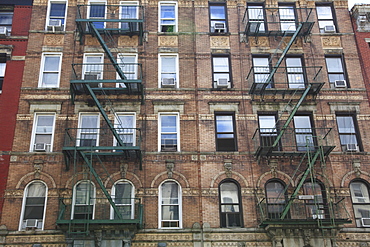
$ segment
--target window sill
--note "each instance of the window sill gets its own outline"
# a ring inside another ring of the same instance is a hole
[[[229,36],[232,34],[229,32],[222,33],[216,32],[209,32],[208,34],[211,36]]]
[[[158,32],[158,35],[169,36],[178,36],[179,34],[179,32]]]

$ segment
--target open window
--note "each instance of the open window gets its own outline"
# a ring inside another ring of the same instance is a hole
[[[346,72],[344,65],[343,57],[341,56],[326,56],[325,58],[327,69],[328,76],[330,85],[331,85],[331,88],[345,88],[349,87],[349,85],[345,71]]]
[[[47,18],[46,19],[46,30],[55,32],[56,31],[64,31],[65,29],[65,25],[67,9],[67,1],[65,0],[52,0],[50,1],[49,1]]]
[[[162,1],[164,2],[159,2],[159,32],[176,32],[178,31],[177,22],[177,17],[178,13],[177,6],[177,2],[168,1]]]
[[[0,11],[0,37],[4,37],[12,35],[11,34],[12,28],[12,24],[14,11],[14,7],[12,6],[1,6]]]
[[[227,33],[228,31],[227,21],[227,17],[226,2],[217,2],[212,3],[209,3],[210,25],[210,32],[213,33]]]
[[[45,216],[46,204],[47,190],[47,186],[43,182],[39,181],[34,181],[27,185],[25,189],[22,206],[22,210],[20,223],[19,230],[43,229]]]
[[[220,221],[221,227],[243,227],[242,209],[240,191],[240,186],[236,181],[232,180],[226,180],[220,183],[219,189]]]
[[[160,185],[159,192],[159,228],[182,228],[182,197],[181,186],[177,182],[173,181],[166,181]]]

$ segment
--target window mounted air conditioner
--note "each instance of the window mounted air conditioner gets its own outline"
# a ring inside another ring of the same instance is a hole
[[[37,228],[38,222],[38,220],[36,219],[27,219],[25,223],[25,227],[28,228]]]
[[[217,87],[229,87],[229,83],[228,78],[218,78],[216,84],[217,82]]]
[[[349,152],[357,152],[358,150],[358,145],[356,144],[346,144],[346,151]]]
[[[3,26],[4,27],[0,27],[0,37],[4,37],[9,35],[7,28]]]
[[[61,31],[62,29],[62,21],[60,20],[55,19],[51,19],[50,21],[49,19],[49,25],[47,26],[47,30],[50,31]]]
[[[162,83],[162,87],[174,87],[175,85],[175,78],[162,78],[162,82],[160,83]]]
[[[39,152],[45,152],[46,150],[46,143],[35,143],[34,147],[34,151]]]
[[[334,33],[335,31],[335,26],[331,25],[327,26],[324,27],[324,32],[327,33]]]
[[[314,200],[314,195],[299,195],[298,198],[300,200]]]
[[[358,21],[361,23],[363,23],[367,22],[367,16],[362,15],[358,17]]]
[[[226,31],[225,24],[226,23],[214,23],[214,32],[222,33]]]
[[[345,88],[347,87],[346,80],[335,80],[334,83],[335,88]]]
[[[361,225],[364,227],[370,227],[370,218],[361,218]]]

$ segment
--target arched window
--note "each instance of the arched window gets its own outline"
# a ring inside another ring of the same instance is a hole
[[[180,185],[173,181],[166,181],[160,185],[159,198],[159,224],[160,228],[182,228],[182,196],[181,189]]]
[[[352,201],[353,205],[354,213],[356,221],[356,225],[360,227],[370,227],[370,209],[369,188],[368,184],[364,181],[360,180],[355,180],[350,183],[350,188]]]
[[[326,194],[324,185],[320,182],[316,181],[317,182],[305,182],[303,185],[303,190],[306,200],[305,199],[306,210],[306,214],[307,218],[318,219],[324,219],[329,217],[329,214],[327,204]]]
[[[283,211],[285,207],[286,201],[285,189],[285,185],[282,181],[276,180],[271,180],[273,181],[268,181],[265,186],[266,193],[267,211],[268,218],[275,219],[276,219],[280,218],[281,214]]]
[[[19,230],[25,230],[28,228],[32,228],[43,229],[43,225],[45,215],[46,203],[47,187],[43,182],[39,181],[35,181],[30,183],[26,188],[24,194],[23,200],[21,217]]]
[[[240,187],[235,181],[231,180],[227,180],[220,183],[219,190],[220,212],[220,223],[221,227],[243,227],[242,210],[241,200],[240,193]]]
[[[72,219],[93,219],[94,217],[95,195],[95,187],[93,183],[89,181],[80,181],[75,185],[74,189],[73,198],[73,202]]]
[[[123,219],[134,219],[135,210],[134,205],[135,207],[134,200],[134,187],[130,182],[121,180],[114,184],[113,188],[112,189],[112,198],[116,206],[121,214]],[[118,217],[114,212],[113,207],[111,207],[111,219],[119,219]]]

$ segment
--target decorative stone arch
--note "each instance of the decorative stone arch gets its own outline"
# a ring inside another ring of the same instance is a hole
[[[362,179],[370,182],[370,174],[367,172],[361,171],[361,172],[359,175],[357,171],[351,171],[347,173],[343,176],[343,177],[341,181],[341,188],[349,188],[349,185],[352,180],[357,179]]]
[[[127,172],[126,177],[122,177],[121,172],[117,172],[112,174],[104,181],[104,186],[107,188],[112,188],[112,182],[114,183],[118,181],[119,180],[127,180],[131,182],[137,190],[137,188],[142,188],[143,186],[138,176],[133,173],[129,172]]]
[[[276,172],[270,171],[268,172],[266,172],[259,177],[256,184],[257,188],[264,188],[264,187],[267,182],[268,181],[272,179],[276,179],[280,180],[286,184],[286,185],[290,185],[294,188],[295,184],[292,178],[287,174],[283,172],[279,171],[274,171]]]
[[[182,188],[189,188],[190,186],[190,185],[185,176],[178,172],[174,171],[171,179],[177,181]],[[151,184],[151,188],[158,188],[160,184],[164,181],[169,179],[168,174],[166,171],[161,173],[160,173],[152,180]]]
[[[226,172],[224,171],[223,171],[219,173],[211,180],[210,187],[210,188],[214,188],[215,186],[215,184],[217,188],[219,183],[220,185],[221,181],[222,181],[229,178],[230,179],[232,179],[238,182],[241,188],[244,187],[244,188],[248,187],[248,183],[246,179],[239,173],[234,171],[231,171],[231,176],[228,176]]]
[[[324,185],[327,192],[331,192],[328,190],[334,186],[332,182],[330,181],[326,175],[320,173],[316,173],[316,177],[315,178],[317,179]],[[296,178],[295,182],[296,186],[298,184],[300,180],[303,175],[303,173],[302,173]],[[307,178],[306,180],[308,180]]]
[[[26,186],[32,181],[36,180],[40,180],[44,182],[49,189],[56,189],[56,184],[52,176],[44,172],[40,171],[39,171],[36,176],[36,172],[31,172],[23,176],[18,182],[16,186],[16,189],[25,189]]]

